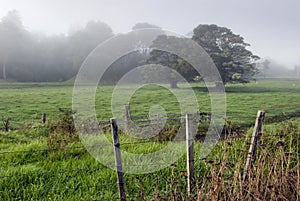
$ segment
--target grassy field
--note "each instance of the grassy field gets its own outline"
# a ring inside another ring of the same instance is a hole
[[[73,85],[69,84],[53,83],[0,83],[0,118],[11,118],[11,128],[19,128],[26,123],[30,123],[40,121],[43,112],[47,113],[49,119],[57,119],[59,114],[59,108],[72,108],[72,95]],[[300,109],[300,79],[288,79],[284,80],[276,79],[274,80],[260,80],[256,83],[228,85],[226,87],[227,109],[228,117],[238,122],[242,121],[246,116],[246,122],[252,121],[258,110],[265,110],[270,116],[294,113]],[[180,111],[178,102],[175,97],[167,90],[162,87],[152,86],[142,88],[136,92],[130,101],[132,116],[148,114],[149,108],[152,104],[157,104],[157,99],[159,99],[159,103],[164,107],[167,113],[179,113]],[[111,86],[102,86],[98,88],[95,104],[99,120],[105,120],[111,118],[111,95],[114,88]],[[195,93],[198,99],[201,111],[209,111],[210,107],[210,99],[206,88],[202,82],[197,84],[192,84]],[[186,86],[182,86],[176,90],[184,91]]]
[[[63,121],[58,108],[71,108],[72,98],[72,85],[56,83],[0,83],[0,114],[3,118],[10,117],[12,127],[20,129],[7,132],[0,132],[0,200],[115,200],[118,196],[116,173],[98,162],[89,154],[78,140],[67,138],[68,144],[58,144],[58,149],[49,149],[49,139],[64,136],[64,131],[53,129],[52,124],[59,124]],[[251,128],[237,138],[230,138],[217,144],[209,155],[204,159],[200,158],[201,142],[195,142],[195,176],[197,185],[190,200],[300,200],[300,175],[299,158],[300,144],[299,140],[300,122],[299,114],[300,106],[300,80],[277,80],[260,80],[256,83],[229,85],[226,88],[228,118],[238,125],[242,123],[253,124],[258,109],[263,109],[267,111],[267,117],[271,120],[265,125],[258,152],[258,156],[247,182],[242,182],[241,177],[250,141]],[[124,174],[126,192],[129,200],[187,200],[186,183],[186,165],[184,156],[174,164],[154,173],[141,175]],[[161,103],[168,113],[176,113],[180,110],[174,96],[161,87],[150,86],[142,89],[135,94],[130,103],[133,115],[142,115],[148,113],[148,109],[158,97],[162,99]],[[148,153],[157,151],[166,146],[169,142],[156,142],[142,143],[121,134],[121,148],[132,153]],[[110,106],[110,99],[113,86],[106,86],[98,88],[96,105],[98,118],[103,120],[111,117]],[[193,84],[202,111],[208,111],[210,107],[208,94],[204,84]],[[39,124],[42,112],[46,112],[51,123],[45,125]],[[183,85],[178,90],[185,90]],[[107,138],[111,138],[108,132]]]

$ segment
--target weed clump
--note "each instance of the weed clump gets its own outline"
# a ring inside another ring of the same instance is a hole
[[[74,111],[66,109],[61,109],[60,107],[59,111],[61,112],[59,121],[50,122],[50,133],[47,140],[47,144],[50,149],[61,149],[66,147],[70,144],[79,141],[79,137],[76,131],[75,125],[73,117]]]

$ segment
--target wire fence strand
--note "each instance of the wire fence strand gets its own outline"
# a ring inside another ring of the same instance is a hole
[[[0,175],[0,179],[4,180],[16,177],[18,178],[34,176],[39,177],[48,176],[55,177],[60,175],[77,174],[90,174],[94,172],[99,172],[107,170],[108,168],[115,169],[118,167],[114,164],[108,164],[107,167],[102,166],[93,168],[60,169],[52,171],[33,171],[25,173],[17,174]],[[166,114],[164,115],[155,115],[151,116],[147,115],[135,116],[131,117],[132,122],[138,127],[164,125],[164,124],[182,126],[180,125],[185,125],[185,116],[181,114]],[[232,140],[245,140],[246,145],[247,143],[246,139],[252,138],[245,131],[249,130],[254,124],[252,123],[243,123],[240,125],[234,125],[230,120],[238,119],[247,120],[252,118],[246,117],[241,117],[227,116],[225,120],[226,120],[228,124],[225,130],[225,134],[222,140],[224,142]],[[51,193],[57,193],[81,189],[90,189],[95,188],[117,186],[117,182],[110,182],[97,185],[88,185],[70,186],[55,189],[47,188],[39,190],[24,190],[10,193],[17,195],[21,195],[25,193],[36,193],[40,194]],[[50,149],[37,149],[9,151],[0,151],[0,156],[3,156],[11,154],[34,153],[40,152],[69,151],[79,149],[84,150],[94,148],[113,147],[113,143],[106,144],[87,146],[75,146]],[[186,158],[181,158],[172,164],[165,162],[132,163],[127,161],[129,163],[123,163],[122,166],[127,167],[143,167],[162,166],[171,168],[172,170],[178,166],[186,165]],[[149,139],[133,141],[121,141],[121,148],[136,145],[142,145],[154,143],[158,143],[162,144],[186,142],[186,138],[178,139],[165,140]],[[300,136],[300,133],[289,133],[285,134],[279,133],[268,133],[264,132],[260,135],[262,139],[267,139],[271,138],[280,139],[281,137],[292,136]],[[200,112],[195,114],[202,117],[193,119],[193,123],[210,123],[211,119],[210,113]],[[222,158],[200,158],[196,157],[191,161],[196,162],[203,162],[211,164],[217,164]],[[174,178],[162,178],[159,176],[153,179],[159,183],[170,183],[174,182]],[[109,120],[98,122],[98,125],[102,128],[110,128],[111,124]],[[213,176],[207,173],[203,175],[199,175],[194,179],[211,179]],[[176,177],[177,182],[186,182],[186,175],[183,173],[180,177]],[[168,193],[161,193],[154,193],[142,196],[147,197],[168,195]],[[300,157],[300,152],[294,151],[283,152],[286,155],[295,155]],[[141,194],[136,194],[132,195],[128,194],[127,199],[133,199],[140,198]],[[233,174],[218,175],[224,179],[231,179],[234,175]],[[238,149],[242,153],[247,154],[248,148],[242,147]],[[120,200],[116,197],[112,197],[110,198],[101,198],[101,200]],[[132,185],[132,180],[127,181],[125,176],[125,185]],[[210,137],[205,133],[196,133],[199,135],[203,135],[203,137]],[[224,165],[232,168],[232,164],[228,162]],[[215,133],[212,135],[219,135],[219,133]],[[125,124],[122,120],[120,124]],[[194,142],[198,142],[196,138]]]

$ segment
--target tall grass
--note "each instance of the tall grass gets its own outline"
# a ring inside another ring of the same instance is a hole
[[[232,154],[233,149],[235,153],[236,148],[232,148],[232,143],[222,142],[222,151],[213,156],[221,159],[217,164],[213,163],[210,170],[210,175],[199,180],[199,184],[196,190],[198,193],[197,200],[300,200],[300,170],[299,166],[300,158],[300,135],[299,137],[300,126],[299,122],[293,122],[285,123],[277,125],[266,126],[263,133],[258,151],[257,158],[249,172],[246,180],[242,180],[243,169],[246,158],[246,151],[242,152],[238,155]],[[247,148],[248,143],[250,139],[246,139],[245,142],[235,142],[233,146],[244,143],[243,147]]]

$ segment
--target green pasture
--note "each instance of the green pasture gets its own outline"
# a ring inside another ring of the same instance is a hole
[[[49,124],[40,124],[41,113],[46,112],[48,119],[54,122],[59,120],[60,116],[59,108],[72,108],[72,84],[54,83],[10,83],[0,82],[0,118],[11,118],[11,126],[14,130],[7,132],[0,131],[0,200],[117,200],[118,194],[116,172],[100,163],[89,154],[79,141],[70,142],[61,149],[49,149],[49,138],[51,131]],[[249,147],[252,126],[258,109],[267,111],[263,135],[260,141],[264,148],[258,147],[258,161],[254,165],[253,174],[260,178],[259,184],[266,187],[271,185],[275,186],[281,184],[280,189],[293,184],[291,180],[278,181],[277,172],[298,175],[299,182],[299,142],[300,80],[292,79],[275,79],[271,80],[259,80],[255,83],[226,85],[227,120],[237,125],[247,123],[250,129],[236,138],[232,138],[219,142],[203,160],[201,153],[202,142],[195,142],[195,175],[197,186],[193,199],[210,199],[210,196],[220,196],[229,200],[237,195],[238,187]],[[168,200],[172,199],[187,200],[186,184],[186,164],[184,155],[173,164],[166,166],[160,170],[146,174],[124,174],[126,194],[129,200]],[[132,115],[146,115],[153,104],[159,104],[169,113],[180,113],[180,107],[174,95],[168,91],[167,87],[149,86],[142,88],[135,93],[130,101]],[[121,134],[120,138],[121,148],[127,152],[141,154],[152,153],[165,147],[171,142],[157,142],[139,143],[140,141]],[[98,86],[96,100],[96,108],[98,120],[105,120],[111,117],[110,99],[114,86]],[[210,111],[210,101],[207,89],[203,83],[193,83],[192,85],[200,106],[200,111]],[[270,199],[275,195],[271,189],[261,191],[255,188],[259,183],[253,183],[253,188],[248,190],[241,198],[248,200],[253,199],[253,193],[261,199]],[[298,191],[283,191],[281,196],[292,200],[300,196]],[[215,185],[221,185],[220,194],[216,195]],[[109,156],[111,149],[100,152],[104,156]],[[185,85],[179,85],[178,91],[187,90]],[[149,161],[149,165],[160,165],[155,161]],[[103,134],[111,140],[111,133]],[[266,173],[269,169],[274,172]],[[126,89],[131,86],[122,86]]]
[[[258,110],[265,110],[268,116],[280,115],[294,113],[300,110],[300,79],[273,79],[271,80],[260,80],[246,84],[230,84],[226,85],[226,102],[228,119],[233,119],[236,123],[244,121],[248,123],[252,122]],[[23,125],[40,121],[42,113],[45,112],[49,120],[58,118],[59,108],[72,108],[72,97],[73,85],[69,83],[0,83],[0,118],[11,118],[11,127],[14,129],[19,128]],[[168,84],[163,87],[150,85],[141,88],[134,93],[130,100],[131,110],[132,116],[139,115],[147,115],[151,106],[157,104],[161,105],[165,109],[167,113],[180,113],[180,109],[178,101],[174,95],[168,89]],[[114,86],[99,86],[97,90],[96,100],[95,101],[97,116],[100,120],[106,120],[112,117],[111,104],[112,94],[114,90]],[[210,98],[204,83],[192,83],[193,90],[198,100],[200,111],[206,112],[210,110]],[[187,85],[179,85],[179,89],[173,89],[182,93],[187,89]],[[122,86],[126,90],[132,86]]]

